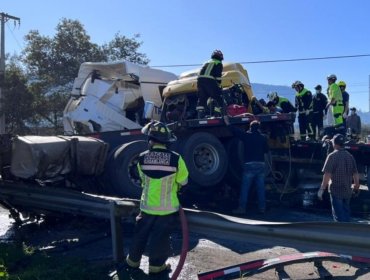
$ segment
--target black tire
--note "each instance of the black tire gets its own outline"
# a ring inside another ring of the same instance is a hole
[[[226,180],[229,185],[234,188],[240,187],[242,179],[243,173],[243,168],[245,161],[245,150],[243,142],[239,138],[233,137],[226,144],[226,149],[228,157],[229,162],[227,171]]]
[[[181,149],[181,153],[186,163],[191,181],[203,187],[206,186],[213,186],[221,182],[223,179],[227,170],[228,161],[226,152],[221,142],[216,137],[209,133],[200,132],[192,135],[185,141]]]
[[[140,185],[140,180],[136,165],[139,154],[148,149],[148,144],[146,141],[138,140],[123,145],[113,151],[109,157],[108,162],[106,168],[106,174],[105,178],[109,181],[107,187],[109,188],[108,192],[113,195],[120,197],[131,198],[137,199],[140,198],[142,189]]]

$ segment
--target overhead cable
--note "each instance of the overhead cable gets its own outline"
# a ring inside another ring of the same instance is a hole
[[[288,62],[303,61],[323,60],[336,59],[354,58],[365,57],[370,57],[370,54],[357,54],[359,55],[354,55],[334,56],[319,57],[303,58],[284,59],[272,60],[251,61],[238,62],[238,63],[243,64],[251,64],[272,63]],[[175,65],[160,65],[152,66],[150,67],[156,68],[160,68],[181,67],[198,67],[203,65],[201,64],[179,64]]]

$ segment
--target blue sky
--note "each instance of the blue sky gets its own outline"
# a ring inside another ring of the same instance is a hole
[[[99,45],[111,40],[117,32],[130,38],[137,33],[141,34],[143,45],[140,50],[149,56],[151,66],[194,64],[200,64],[207,60],[214,49],[222,49],[226,61],[240,62],[353,55],[370,54],[370,1],[364,0],[235,0],[222,1],[214,0],[138,0],[134,1],[112,0],[65,0],[61,1],[31,0],[2,1],[0,11],[21,18],[21,26],[16,28],[10,20],[6,25],[6,53],[20,53],[24,45],[23,37],[31,30],[39,30],[40,34],[52,37],[61,18],[76,19],[82,23],[93,41]],[[276,63],[244,64],[249,73],[251,82],[290,86],[294,80],[301,80],[307,88],[313,91],[314,86],[319,83],[326,89],[326,75],[333,73],[347,83],[347,89],[350,94],[350,106],[355,106],[364,111],[369,111],[369,91],[370,57]],[[177,74],[195,67],[163,68]]]

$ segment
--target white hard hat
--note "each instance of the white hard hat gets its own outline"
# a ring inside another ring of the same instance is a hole
[[[277,92],[270,92],[267,96],[267,97],[269,100],[270,101],[274,101],[277,97],[278,96]]]

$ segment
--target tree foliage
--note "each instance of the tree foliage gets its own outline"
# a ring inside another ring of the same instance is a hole
[[[2,108],[5,116],[6,128],[6,133],[19,134],[25,134],[29,132],[27,125],[32,122],[33,113],[34,113],[32,106],[33,102],[33,97],[29,91],[27,85],[27,78],[20,64],[18,62],[20,57],[13,56],[6,67],[3,94],[3,104]]]
[[[146,55],[137,51],[142,44],[142,42],[139,42],[140,34],[135,34],[133,38],[128,38],[116,32],[114,39],[108,43],[102,46],[102,51],[104,55],[106,61],[126,60],[140,64],[144,64],[145,65],[149,63],[149,61],[146,56]]]
[[[104,59],[98,46],[90,41],[90,37],[85,31],[83,26],[79,21],[66,19],[64,19],[56,26],[56,35],[52,38],[43,36],[36,30],[32,30],[25,36],[26,42],[26,47],[23,52],[24,56],[24,62],[30,73],[33,77],[52,85],[63,85],[71,82],[76,75],[79,67],[82,62],[89,61],[100,61]]]
[[[77,75],[80,64],[87,61],[96,62],[122,60],[126,60],[141,64],[147,64],[149,61],[144,53],[137,52],[143,42],[138,41],[141,35],[137,34],[131,39],[117,33],[111,41],[100,46],[92,42],[83,25],[77,20],[65,19],[64,17],[57,26],[55,35],[52,37],[42,35],[36,30],[32,30],[25,36],[26,46],[22,53],[22,60],[28,75],[28,89],[33,97],[33,102],[32,107],[35,113],[34,122],[44,122],[54,127],[55,132],[60,132],[62,125],[62,113],[72,88],[74,79]]]

